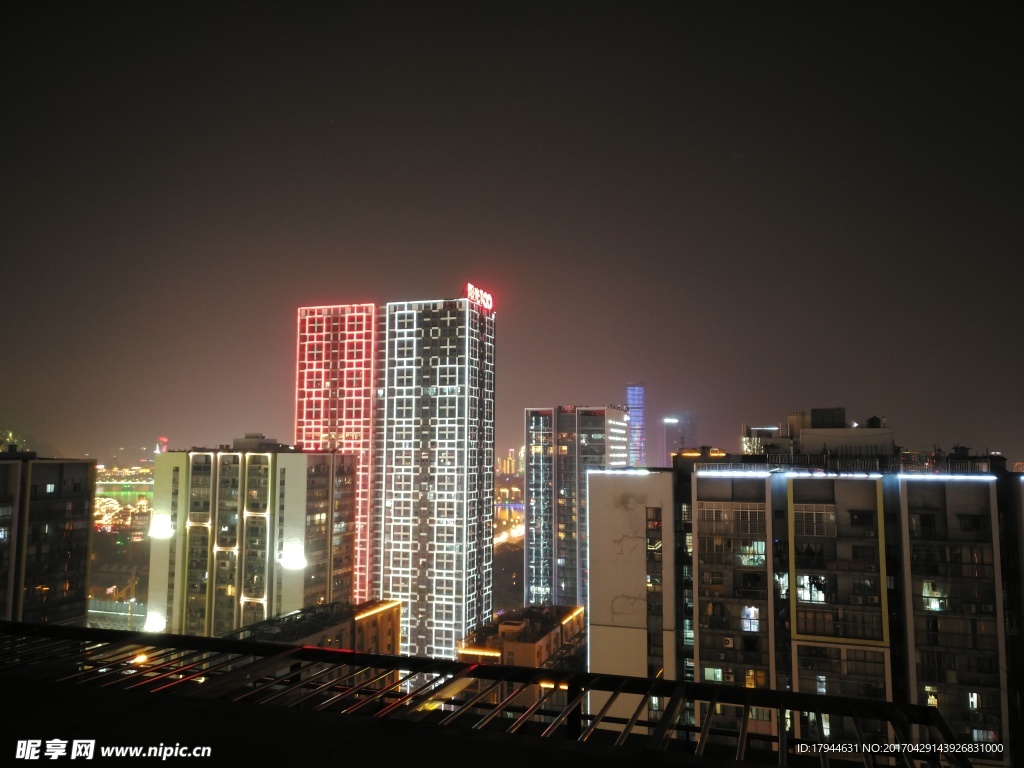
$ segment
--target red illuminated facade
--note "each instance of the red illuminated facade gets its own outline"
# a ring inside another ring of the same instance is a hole
[[[336,451],[357,456],[353,600],[358,603],[370,599],[369,560],[370,511],[373,473],[372,440],[374,420],[373,407],[373,391],[375,386],[377,309],[372,303],[335,306],[305,307],[298,309],[295,423],[295,446],[306,451]]]

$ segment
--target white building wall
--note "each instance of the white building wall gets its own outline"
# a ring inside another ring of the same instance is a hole
[[[159,453],[154,462],[154,479],[153,508],[150,531],[151,544],[146,631],[162,631],[168,627],[178,625],[174,602],[169,603],[168,596],[169,583],[173,576],[170,571],[171,551],[176,550],[180,561],[184,546],[184,524],[188,509],[188,453]],[[176,468],[178,480],[177,494],[174,494],[174,472]],[[176,594],[181,584],[176,583]]]
[[[270,581],[281,593],[274,595],[274,614],[279,615],[303,608],[304,580],[308,564],[305,550],[307,469],[308,457],[303,454],[278,454],[276,472],[277,481],[272,531],[275,555],[268,564],[276,576]]]
[[[588,522],[590,589],[586,613],[588,637],[588,672],[644,677],[649,676],[648,641],[649,626],[648,599],[656,599],[648,582],[648,508],[661,508],[661,563],[663,576],[660,596],[665,679],[678,679],[675,665],[676,634],[674,571],[673,488],[672,473],[625,469],[588,472],[587,493],[590,512]],[[619,696],[608,715],[629,718],[639,703],[639,696]],[[591,706],[602,707],[604,700],[591,700]]]

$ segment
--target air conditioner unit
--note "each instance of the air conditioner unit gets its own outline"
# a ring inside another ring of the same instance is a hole
[[[869,563],[865,564],[865,571],[868,572],[875,572],[877,569],[877,564],[873,563]]]
[[[959,735],[971,736],[971,730],[972,730],[970,726],[959,726]]]
[[[861,605],[863,602],[863,597],[859,595],[853,595],[850,599],[851,604],[856,605]]]
[[[990,613],[994,612],[994,604],[982,604],[981,607],[982,612],[986,613]]]
[[[723,638],[723,644],[725,648],[734,648],[734,638],[730,636]]]
[[[735,682],[735,677],[734,673],[730,672],[724,672],[723,675],[723,682],[731,683]]]
[[[865,536],[868,537],[875,537],[877,532],[873,529],[867,529],[865,532]]]
[[[878,604],[879,602],[879,596],[875,595],[871,595],[867,596],[867,602],[870,604]]]
[[[963,606],[963,612],[972,614],[976,613],[976,605],[973,603],[965,603]]]

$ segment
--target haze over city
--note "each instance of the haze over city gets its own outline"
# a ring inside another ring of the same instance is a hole
[[[296,309],[300,306],[452,298],[471,281],[493,294],[497,319],[497,457],[522,444],[524,407],[624,403],[629,381],[646,384],[648,422],[689,413],[694,426],[686,441],[738,451],[741,424],[779,424],[793,411],[842,406],[851,420],[885,417],[898,445],[915,451],[963,446],[1024,462],[1021,332],[1021,98],[1012,27],[999,9],[781,4],[273,4],[97,5],[5,11],[0,244],[4,255],[7,373],[0,388],[0,423],[42,454],[130,460],[166,435],[171,449],[217,445],[254,430],[290,443],[294,435]]]

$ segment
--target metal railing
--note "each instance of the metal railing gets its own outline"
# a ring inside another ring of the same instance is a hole
[[[152,696],[195,702],[254,705],[332,713],[341,716],[421,722],[439,733],[457,726],[461,735],[486,732],[490,746],[528,736],[541,755],[548,740],[579,751],[584,760],[588,749],[624,747],[685,762],[701,756],[717,756],[740,765],[826,765],[826,753],[802,747],[835,741],[884,744],[950,744],[957,740],[935,707],[893,704],[885,701],[700,683],[456,662],[418,657],[388,656],[308,646],[214,638],[0,622],[0,681],[18,680],[53,691],[57,685],[132,692],[136,709]],[[901,765],[910,768],[918,762],[913,749],[882,750],[830,756],[832,764]],[[930,754],[931,765],[971,766],[965,753]]]

